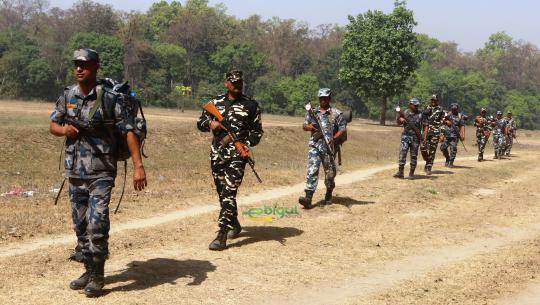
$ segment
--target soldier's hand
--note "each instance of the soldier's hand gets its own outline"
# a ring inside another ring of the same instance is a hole
[[[304,126],[304,130],[307,131],[317,131],[317,128],[312,124],[305,124]]]
[[[134,168],[133,181],[134,189],[138,191],[140,191],[144,189],[147,185],[147,183],[145,171],[143,166],[142,165]]]
[[[220,122],[216,121],[211,121],[210,126],[210,128],[212,131],[222,128],[222,124]]]
[[[399,124],[404,124],[405,122],[405,118],[401,117],[398,119]]]
[[[79,132],[79,130],[75,127],[67,124],[63,126],[63,132],[66,137],[71,138],[76,138]]]

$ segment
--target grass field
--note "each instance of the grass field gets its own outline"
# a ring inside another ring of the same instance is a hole
[[[0,103],[0,173],[1,177],[0,192],[4,193],[18,187],[36,192],[33,198],[0,198],[0,219],[5,220],[0,222],[0,243],[16,239],[70,231],[70,222],[67,195],[62,196],[58,206],[53,206],[53,195],[49,190],[60,185],[62,174],[58,169],[59,152],[62,148],[62,139],[50,135],[48,131],[49,117],[53,105],[49,103],[34,103],[6,101]],[[140,217],[194,205],[216,201],[214,187],[211,179],[208,159],[210,134],[198,132],[195,123],[200,113],[160,109],[146,109],[149,129],[146,150],[149,158],[144,160],[150,186],[143,193],[133,191],[128,180],[121,212],[113,217],[113,221]],[[302,118],[263,115],[264,136],[261,144],[253,149],[256,167],[265,183],[258,184],[248,167],[241,191],[243,193],[298,183],[304,181],[308,134],[301,130]],[[355,120],[350,126],[349,139],[343,148],[343,172],[395,161],[399,144],[399,129],[394,127],[381,127],[372,123]],[[121,189],[123,170],[119,170],[119,176],[112,201],[115,205]]]

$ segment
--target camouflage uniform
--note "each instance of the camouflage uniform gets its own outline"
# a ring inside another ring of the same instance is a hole
[[[452,122],[451,126],[444,125],[442,130],[444,137],[444,141],[441,145],[440,149],[445,157],[447,163],[452,164],[456,157],[457,151],[457,147],[459,140],[461,127],[465,126],[465,122],[461,113],[454,115],[453,113],[449,113],[446,118]]]
[[[439,141],[441,129],[443,121],[445,114],[441,106],[436,106],[434,107],[430,106],[422,113],[423,125],[428,128],[427,139],[426,144],[421,146],[421,150],[422,149],[427,152],[426,169],[431,170],[434,162],[436,151]]]
[[[335,159],[333,161],[328,149],[324,137],[328,139],[333,139],[334,134],[340,131],[346,131],[346,121],[341,111],[335,108],[330,107],[327,111],[321,112],[319,107],[312,110],[318,117],[322,125],[319,127],[315,119],[311,117],[308,112],[305,117],[304,125],[310,124],[315,125],[319,132],[312,132],[309,142],[308,155],[308,159],[305,191],[315,192],[318,182],[319,169],[322,162],[325,173],[325,185],[328,191],[334,190],[335,184],[334,179],[336,175]],[[324,136],[320,133],[321,129]]]
[[[410,125],[415,126],[419,130],[421,130],[421,120],[422,118],[420,113],[414,113],[408,108],[403,114],[408,123],[408,125],[403,125],[404,129],[401,136],[401,141],[399,157],[399,164],[400,168],[404,166],[406,162],[407,153],[410,149],[410,164],[411,168],[415,168],[417,164],[418,150],[420,142],[414,130],[410,126]]]
[[[238,214],[237,209],[236,197],[238,189],[242,181],[247,160],[239,156],[232,142],[223,145],[220,143],[227,135],[226,131],[221,130],[217,131],[213,131],[213,141],[211,146],[210,159],[212,173],[219,199],[221,208],[219,216],[219,225],[220,229],[233,229],[233,224],[237,219]],[[244,95],[235,100],[230,101],[227,94],[219,96],[212,100],[216,107],[224,118],[224,124],[229,130],[235,134],[240,141],[249,147],[256,146],[260,141],[263,135],[260,107],[257,102]],[[200,131],[206,132],[210,132],[210,124],[213,118],[208,112],[204,111],[197,122],[197,126]]]
[[[505,118],[507,122],[508,131],[508,135],[506,139],[506,142],[505,153],[508,157],[510,155],[513,144],[514,135],[517,128],[515,121],[513,118],[507,118],[509,117]]]
[[[496,125],[493,129],[493,143],[495,158],[499,158],[500,157],[504,154],[505,150],[505,140],[504,129],[505,131],[507,125],[507,121],[503,118],[499,119],[496,119]]]
[[[69,196],[72,208],[72,219],[76,235],[78,240],[76,250],[81,252],[85,257],[100,257],[104,258],[108,257],[109,217],[109,202],[117,170],[116,164],[117,136],[125,136],[127,132],[134,129],[133,118],[129,115],[121,96],[107,89],[103,89],[103,107],[99,107],[92,118],[88,118],[90,111],[96,101],[98,88],[105,88],[100,85],[92,90],[87,96],[83,95],[78,85],[74,85],[65,89],[64,94],[59,97],[56,103],[55,109],[51,115],[51,120],[61,125],[68,123],[76,126],[79,130],[78,136],[74,138],[66,138],[64,167],[66,176],[69,180]]]
[[[483,155],[488,138],[489,137],[484,134],[491,132],[491,127],[488,121],[488,119],[484,116],[478,116],[477,119],[479,119],[481,123],[475,123],[476,127],[476,133],[477,143],[479,154],[478,159],[479,161],[483,159]]]

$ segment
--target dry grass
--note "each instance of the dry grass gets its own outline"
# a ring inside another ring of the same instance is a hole
[[[37,190],[33,198],[0,198],[0,243],[36,236],[70,231],[69,209],[66,194],[56,207],[52,205],[53,199],[48,189],[58,186],[62,178],[58,166],[58,156],[63,141],[48,134],[48,116],[54,105],[49,103],[28,103],[11,101],[0,103],[0,177],[0,193],[18,187]],[[208,157],[210,134],[198,132],[195,126],[199,113],[193,111],[182,113],[176,110],[146,109],[150,129],[145,149],[150,157],[144,161],[150,185],[146,191],[137,193],[130,188],[129,171],[126,192],[120,214],[113,216],[113,222],[131,219],[216,201],[214,188],[211,180]],[[245,193],[304,182],[308,135],[300,129],[302,118],[264,115],[265,134],[260,145],[253,149],[259,173],[264,181],[262,185],[258,184],[248,168],[240,193]],[[350,126],[349,140],[343,148],[344,164],[341,171],[370,167],[383,163],[387,164],[397,161],[400,128],[379,126],[370,122],[356,120]],[[118,178],[112,203],[115,204],[121,189],[122,179]],[[468,145],[469,155],[474,153],[475,147]],[[528,132],[532,138],[539,133]],[[472,129],[468,129],[468,135],[472,135]],[[120,169],[119,176],[123,174]]]

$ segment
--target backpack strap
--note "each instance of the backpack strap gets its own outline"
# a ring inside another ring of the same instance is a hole
[[[102,85],[98,85],[97,87],[96,85],[96,100],[93,106],[90,110],[88,118],[90,122],[92,120],[97,110],[102,106],[103,102],[103,98],[104,92],[103,87]]]

